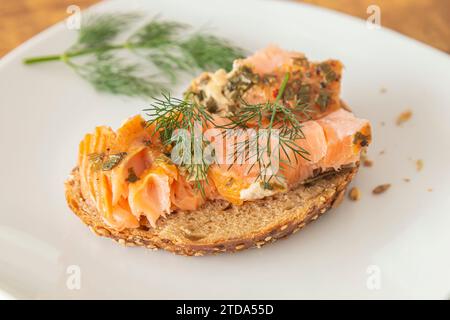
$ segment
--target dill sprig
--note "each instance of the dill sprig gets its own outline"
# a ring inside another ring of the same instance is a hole
[[[298,162],[299,158],[308,159],[309,152],[303,148],[296,144],[295,140],[305,138],[300,120],[300,116],[310,116],[309,104],[299,103],[292,108],[284,105],[282,99],[290,77],[290,73],[286,73],[281,84],[275,101],[257,104],[249,104],[243,101],[239,110],[233,115],[227,118],[231,121],[221,128],[228,129],[247,128],[251,123],[256,124],[255,136],[247,138],[243,141],[236,142],[233,157],[236,159],[242,159],[253,162],[247,171],[250,172],[254,166],[258,166],[259,172],[256,178],[262,180],[265,188],[270,188],[270,181],[274,178],[280,181],[283,176],[282,169],[279,174],[274,174],[270,173],[273,165],[272,158],[275,155],[280,162],[289,165],[294,161]],[[278,142],[272,149],[272,139],[278,140]],[[283,154],[287,159],[281,159]],[[250,150],[257,151],[252,153]],[[276,132],[276,136],[272,135]]]
[[[198,68],[205,70],[212,70],[219,66],[220,66],[226,70],[231,70],[233,62],[237,56],[242,55],[242,51],[234,46],[228,41],[208,34],[196,33],[180,44],[180,46],[186,54],[188,54],[192,60],[194,65],[198,66]],[[204,49],[208,47],[208,51]]]
[[[33,64],[51,61],[63,61],[78,74],[91,83],[97,90],[110,93],[130,96],[151,97],[162,91],[166,90],[169,83],[176,83],[181,73],[202,70],[208,71],[220,68],[230,69],[232,61],[243,56],[245,52],[224,39],[208,34],[198,33],[184,34],[191,29],[188,25],[170,21],[165,21],[155,18],[133,32],[124,41],[117,43],[117,38],[130,30],[131,25],[136,22],[141,16],[135,13],[107,13],[83,17],[82,23],[78,36],[77,42],[61,54],[42,56],[24,59],[24,64]],[[123,52],[128,53],[128,59],[120,54]]]
[[[77,42],[75,44],[68,52],[73,52],[74,53],[79,50],[89,48],[100,48],[110,44],[121,33],[123,29],[128,27],[141,16],[137,13],[128,13],[120,14],[106,13],[102,15],[92,15],[83,17],[83,24],[79,31]]]
[[[161,140],[164,145],[172,147],[178,145],[185,146],[184,142],[189,138],[189,149],[179,148],[180,154],[176,155],[181,169],[186,175],[187,181],[193,182],[195,187],[205,196],[204,184],[208,181],[207,176],[210,163],[209,159],[202,152],[209,143],[203,136],[203,128],[213,123],[213,119],[204,106],[199,105],[194,102],[187,99],[183,100],[173,97],[169,94],[163,93],[161,98],[156,98],[149,108],[144,109],[149,119],[146,123],[147,126],[152,126],[152,130],[159,135]]]
[[[67,61],[68,65],[73,68],[76,73],[89,82],[99,91],[122,95],[133,96],[151,96],[159,94],[167,85],[154,75],[142,73],[142,69],[145,69],[140,63],[128,63],[122,58],[111,55],[108,52],[97,56],[95,60],[87,62],[83,64],[75,64],[71,61]]]

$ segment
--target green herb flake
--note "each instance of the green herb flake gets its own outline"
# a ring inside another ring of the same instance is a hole
[[[103,161],[105,157],[105,154],[103,153],[92,153],[88,155],[88,160],[90,161],[92,169],[97,170],[101,168],[102,166]]]
[[[310,101],[311,87],[311,86],[307,84],[305,85],[301,85],[299,90],[298,93],[298,103],[307,103]]]
[[[241,95],[249,89],[255,84],[260,81],[259,75],[255,74],[251,68],[247,66],[244,66],[237,70],[234,74],[229,80],[227,85],[227,89],[234,94]]]
[[[309,67],[309,62],[306,57],[294,57],[293,59],[292,57],[293,63],[294,65],[298,65],[304,67]]]
[[[121,163],[120,162],[124,159],[127,154],[126,152],[120,152],[120,153],[108,155],[103,162],[102,166],[101,167],[103,171],[107,171],[111,170]]]
[[[128,177],[126,179],[127,182],[132,183],[133,183],[139,180],[139,179],[136,174],[133,168],[134,167],[130,167],[129,169],[128,167]]]
[[[316,103],[320,106],[321,111],[325,111],[329,103],[330,98],[328,93],[324,91],[321,91],[317,97],[316,99]]]
[[[336,80],[337,80],[337,75],[332,68],[328,63],[322,63],[319,65],[319,69],[325,74],[325,78],[327,82],[332,82]]]
[[[353,142],[355,145],[359,145],[362,147],[364,147],[368,145],[369,143],[370,137],[369,135],[365,135],[362,133],[358,131],[354,136]]]
[[[217,103],[214,98],[210,97],[206,102],[206,107],[207,111],[213,114],[217,112],[219,109]]]

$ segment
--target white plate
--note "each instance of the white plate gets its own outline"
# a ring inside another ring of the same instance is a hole
[[[74,41],[77,32],[67,30],[64,24],[59,24],[40,34],[3,58],[0,64],[0,195],[0,289],[18,298],[329,298],[450,298],[450,59],[448,55],[388,30],[369,30],[363,21],[314,7],[292,3],[265,1],[186,1],[109,1],[96,6],[94,10],[139,10],[199,26],[209,23],[215,32],[252,51],[274,42],[285,48],[302,51],[315,61],[331,57],[341,59],[346,67],[343,80],[343,96],[358,115],[372,121],[375,138],[368,155],[375,161],[372,168],[362,168],[354,182],[362,191],[362,200],[355,203],[348,201],[295,235],[259,250],[248,250],[237,254],[195,258],[180,257],[166,252],[122,247],[109,240],[94,236],[67,207],[63,192],[63,182],[75,163],[78,143],[84,134],[99,124],[117,125],[125,118],[142,110],[145,105],[142,101],[97,93],[60,62],[25,67],[20,61],[25,57],[62,51]],[[66,284],[73,264],[81,270],[81,290],[70,290]],[[408,108],[413,110],[413,119],[400,128],[395,125],[396,115]],[[381,183],[393,183],[389,192],[378,196],[371,195],[372,188]],[[424,170],[416,172],[415,159],[424,159]],[[387,89],[386,94],[379,93],[382,87]]]

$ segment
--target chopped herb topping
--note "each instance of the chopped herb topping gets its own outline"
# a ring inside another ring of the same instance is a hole
[[[206,102],[206,108],[208,112],[212,113],[216,113],[218,111],[218,107],[217,102],[213,99],[215,98],[210,97]]]
[[[330,98],[328,93],[327,92],[322,90],[319,94],[316,99],[316,103],[320,106],[321,111],[325,111],[329,103]]]
[[[296,65],[302,66],[305,67],[309,67],[309,62],[306,57],[293,57],[292,60],[293,60],[293,64]]]
[[[121,163],[120,162],[124,159],[127,154],[126,152],[120,152],[120,153],[108,155],[104,160],[101,168],[102,168],[103,171],[107,171],[111,170]]]
[[[103,171],[107,171],[111,170],[119,164],[127,154],[126,152],[120,152],[120,153],[108,155],[105,155],[105,153],[93,153],[88,155],[88,159],[91,163],[93,170],[97,170],[101,169]]]
[[[243,66],[230,78],[226,88],[231,92],[239,94],[237,95],[242,95],[246,91],[253,85],[259,82],[260,79],[258,75],[253,72],[251,68],[247,66]]]
[[[327,63],[323,63],[319,65],[319,69],[325,74],[325,78],[327,82],[332,82],[336,80],[337,80],[337,74],[332,70],[331,66]]]
[[[99,170],[102,166],[103,161],[105,157],[105,154],[103,153],[93,153],[88,155],[88,159],[91,163],[92,168],[95,170]]]
[[[277,79],[278,78],[274,75],[270,74],[265,74],[262,78],[262,80],[261,78],[263,84],[267,85],[271,85],[275,83]]]
[[[353,142],[355,145],[359,145],[362,147],[364,147],[368,145],[370,136],[364,134],[358,131],[355,135],[353,141]]]
[[[306,103],[310,102],[311,86],[307,84],[305,85],[301,85],[301,86],[298,93],[298,102],[301,103]]]
[[[139,180],[139,179],[136,174],[133,168],[134,167],[130,167],[129,169],[128,167],[128,177],[126,179],[127,182],[132,183],[133,183]]]

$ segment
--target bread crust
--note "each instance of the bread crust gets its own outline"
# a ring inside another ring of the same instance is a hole
[[[346,188],[358,170],[357,166],[318,178],[308,184],[301,185],[287,193],[245,203],[241,206],[234,206],[222,200],[209,201],[206,205],[196,211],[188,212],[174,212],[167,217],[159,219],[156,228],[148,226],[120,231],[115,230],[105,224],[94,206],[90,205],[82,196],[80,188],[78,167],[74,169],[65,183],[65,193],[68,204],[72,211],[97,235],[110,238],[126,246],[141,246],[155,250],[161,248],[180,255],[197,256],[227,252],[234,252],[254,247],[260,247],[296,232],[310,222],[316,219],[330,208],[339,205],[344,196]],[[252,213],[252,220],[256,217],[255,226],[245,227],[222,231],[227,228],[226,219],[233,218],[233,225],[245,225],[248,211]],[[212,228],[220,231],[205,235],[205,230],[201,230],[207,223]],[[204,233],[199,236],[199,229]],[[260,218],[264,223],[256,221]]]

